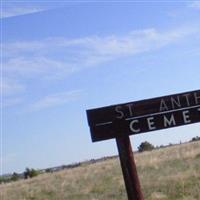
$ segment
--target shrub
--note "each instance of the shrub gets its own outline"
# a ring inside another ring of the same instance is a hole
[[[38,171],[34,169],[32,169],[26,168],[26,169],[24,173],[24,177],[25,179],[34,177],[38,175]]]
[[[199,141],[200,139],[200,137],[198,136],[195,137],[194,136],[190,142]]]
[[[144,142],[142,142],[138,148],[139,153],[140,152],[153,150],[154,148],[154,146],[150,143],[146,141]]]
[[[15,172],[14,172],[11,177],[11,181],[16,181],[20,178],[18,174]]]

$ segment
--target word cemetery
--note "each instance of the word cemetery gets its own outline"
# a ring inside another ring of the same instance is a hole
[[[200,90],[199,90],[189,92],[171,95],[155,98],[115,105],[95,109],[87,110],[87,115],[88,123],[90,128],[91,136],[93,142],[114,138],[116,139],[119,155],[126,188],[128,200],[144,200],[139,181],[129,136],[130,135],[138,134],[147,132],[196,123],[200,121]]]

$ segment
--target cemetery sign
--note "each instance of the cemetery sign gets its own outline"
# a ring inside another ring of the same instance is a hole
[[[119,137],[126,135],[130,135],[163,129],[184,125],[195,123],[200,121],[200,90],[166,96],[138,101],[115,105],[110,106],[96,109],[88,110],[87,111],[88,122],[90,127],[92,139],[93,142],[108,139]]]

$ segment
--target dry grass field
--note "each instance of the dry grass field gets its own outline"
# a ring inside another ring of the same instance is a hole
[[[40,175],[40,176],[27,180],[22,180],[15,182],[0,185],[1,196],[1,200],[127,200],[120,165],[118,159],[110,159],[108,160],[92,164],[86,164],[72,169],[68,169],[58,172]],[[150,152],[139,153],[135,154],[136,161],[143,192],[146,200],[200,200],[200,141],[154,150]]]

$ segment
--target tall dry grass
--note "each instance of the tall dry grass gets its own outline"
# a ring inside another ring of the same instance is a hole
[[[1,196],[1,200],[123,200],[127,199],[122,175],[120,165],[118,159],[110,159],[102,162],[91,164],[86,164],[73,169],[68,169],[58,172],[50,174],[44,174],[32,179],[9,183],[8,184],[0,185]],[[200,200],[200,142],[194,142],[161,149],[150,151],[152,152],[136,153],[135,156],[136,162],[139,175],[141,182],[143,192],[146,200]]]

